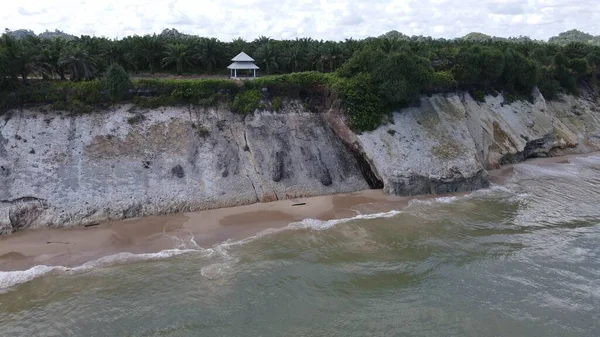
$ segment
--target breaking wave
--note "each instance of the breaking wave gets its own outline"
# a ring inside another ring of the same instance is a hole
[[[198,250],[184,249],[171,249],[162,251],[155,253],[149,253],[135,254],[127,252],[120,253],[103,257],[96,260],[90,261],[76,267],[54,266],[38,265],[23,271],[16,271],[0,272],[0,292],[4,291],[16,285],[27,282],[39,277],[47,275],[77,274],[104,267],[114,265],[146,260],[159,260]]]
[[[145,253],[137,254],[124,252],[99,258],[76,267],[38,265],[23,271],[16,271],[0,272],[0,293],[20,284],[28,282],[40,277],[50,275],[64,275],[84,273],[96,269],[110,266],[142,261],[160,260],[191,253],[202,253],[208,256],[219,255],[227,260],[231,259],[227,251],[229,247],[241,245],[271,234],[289,230],[302,229],[323,230],[331,228],[338,224],[344,223],[356,220],[364,220],[382,218],[390,218],[402,212],[398,211],[390,211],[385,213],[367,214],[360,214],[354,217],[329,220],[325,221],[307,218],[299,222],[291,223],[281,228],[264,230],[253,236],[237,241],[226,241],[211,248],[205,249],[197,245],[192,234],[190,241],[194,248],[183,248],[188,246],[181,239],[174,237],[172,238],[176,248],[153,253]],[[225,267],[221,262],[203,268],[202,273],[206,278],[213,278],[210,274],[213,269]]]

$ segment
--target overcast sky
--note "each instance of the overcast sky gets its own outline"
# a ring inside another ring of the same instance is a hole
[[[277,38],[311,37],[319,39],[339,40],[350,37],[361,38],[368,36],[377,36],[391,30],[396,30],[409,35],[423,35],[437,37],[454,38],[475,31],[502,37],[525,35],[538,39],[546,39],[568,29],[578,29],[600,36],[600,0],[162,0],[6,0],[1,4],[0,21],[7,29],[31,29],[37,33],[57,29],[76,35],[86,34],[114,38],[135,34],[158,33],[167,28],[173,28],[186,33],[214,37],[227,41],[239,36],[251,40],[261,35]]]

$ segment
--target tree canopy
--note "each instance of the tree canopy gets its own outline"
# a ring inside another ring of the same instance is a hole
[[[166,29],[159,34],[126,37],[118,40],[89,36],[75,37],[59,31],[42,33],[38,36],[29,30],[7,31],[0,37],[0,90],[7,91],[28,83],[32,79],[69,79],[74,82],[88,81],[102,78],[105,73],[122,75],[121,69],[129,73],[148,72],[153,73],[158,71],[179,74],[227,74],[226,67],[232,58],[243,50],[254,57],[263,75],[314,72],[332,75],[325,78],[312,74],[307,78],[316,78],[339,91],[358,129],[369,129],[375,127],[385,112],[404,107],[418,100],[419,94],[463,90],[478,92],[477,98],[488,92],[503,92],[513,95],[530,95],[534,87],[538,86],[547,99],[554,99],[561,91],[576,94],[581,84],[595,86],[600,73],[600,51],[599,38],[577,31],[565,32],[547,42],[533,40],[527,37],[499,38],[479,33],[471,33],[462,38],[449,40],[418,36],[409,37],[397,31],[391,31],[378,37],[371,37],[359,40],[325,41],[308,38],[298,38],[291,40],[276,40],[263,35],[250,42],[239,38],[227,43],[216,39],[183,34],[174,29]]]

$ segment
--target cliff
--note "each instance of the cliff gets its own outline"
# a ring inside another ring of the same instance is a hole
[[[357,135],[347,127],[339,110],[317,113],[306,111],[300,103],[286,102],[284,110],[274,113],[265,111],[242,117],[224,109],[176,107],[147,110],[138,110],[128,104],[111,110],[77,115],[56,111],[11,110],[0,119],[0,234],[22,228],[77,226],[108,220],[230,206],[383,187],[387,193],[407,195],[475,190],[488,185],[487,170],[506,163],[533,157],[589,152],[600,149],[600,101],[591,95],[579,97],[563,96],[560,101],[546,102],[540,93],[536,91],[533,103],[519,101],[507,104],[502,96],[487,96],[485,102],[476,102],[467,93],[441,94],[421,98],[421,106],[394,113],[390,122],[373,131]]]
[[[520,101],[507,104],[502,96],[485,96],[485,102],[476,102],[469,94],[441,94],[421,98],[420,107],[407,109],[393,114],[392,123],[358,136],[358,142],[372,162],[373,170],[377,171],[388,193],[406,195],[468,191],[484,187],[489,184],[486,170],[497,168],[503,164],[521,161],[528,158],[591,152],[600,149],[600,101],[592,95],[582,95],[582,97],[562,96],[560,100],[549,102],[536,89],[532,102]]]
[[[217,109],[170,108],[136,111],[130,106],[122,106],[114,110],[81,115],[69,115],[59,112],[10,111],[1,122],[0,139],[0,227],[3,233],[25,227],[57,227],[90,224],[106,220],[231,206],[289,198],[362,190],[369,188],[354,159],[326,124],[322,115],[308,112],[293,106],[280,114],[260,113],[246,117]]]

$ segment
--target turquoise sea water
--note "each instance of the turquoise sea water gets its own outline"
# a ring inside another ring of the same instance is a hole
[[[600,336],[600,157],[574,158],[570,164],[519,165],[509,183],[463,196],[414,201],[405,209],[381,214],[326,222],[309,219],[244,240],[201,249],[189,242],[189,249],[142,255],[120,254],[73,269],[38,267],[22,272],[0,273],[0,336]]]

